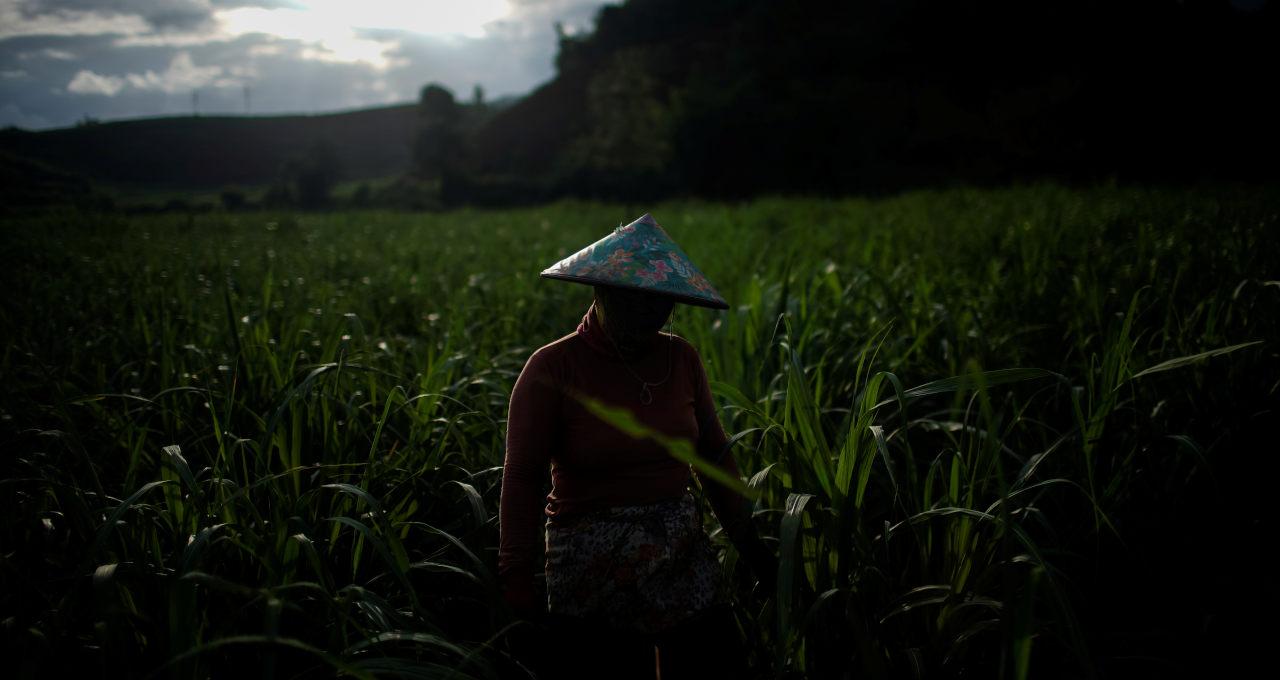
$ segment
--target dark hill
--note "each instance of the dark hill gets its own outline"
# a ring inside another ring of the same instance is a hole
[[[179,117],[85,124],[72,128],[33,132],[10,129],[0,132],[0,151],[47,163],[104,184],[131,184],[188,189],[213,188],[225,185],[258,185],[273,181],[285,160],[300,154],[317,141],[331,145],[339,161],[343,179],[356,180],[398,174],[408,169],[416,118],[416,105],[411,104],[326,115],[258,117]]]
[[[90,182],[84,178],[30,159],[0,152],[0,215],[7,211],[57,204],[86,206],[94,204],[97,197]]]
[[[516,184],[538,178],[546,195],[573,194],[612,198],[645,198],[650,192],[729,197],[766,193],[847,194],[962,183],[1002,183],[1038,178],[1151,182],[1275,178],[1280,129],[1268,100],[1270,66],[1280,60],[1280,3],[1172,2],[1109,3],[1092,0],[996,1],[974,4],[930,0],[789,2],[785,0],[631,0],[601,9],[593,33],[560,36],[556,79],[492,119],[475,136],[480,173]]]

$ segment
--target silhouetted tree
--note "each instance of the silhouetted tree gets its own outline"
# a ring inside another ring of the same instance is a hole
[[[262,202],[264,207],[272,209],[281,209],[294,207],[295,203],[292,193],[289,187],[281,181],[275,181],[268,188],[263,197]]]
[[[218,195],[225,210],[232,212],[242,210],[246,207],[248,202],[245,192],[241,189],[237,187],[228,186],[223,188]]]
[[[658,48],[627,48],[612,54],[605,65],[596,72],[587,85],[586,92],[588,124],[584,134],[570,144],[563,160],[571,177],[573,191],[614,199],[655,197],[672,188],[670,165],[672,154],[669,131],[670,123],[667,88],[661,81],[655,65],[663,56]]]
[[[329,206],[331,191],[341,177],[341,164],[333,145],[327,140],[318,139],[313,141],[301,155],[295,156],[286,161],[282,173],[284,181],[291,190],[292,196],[297,207],[308,210],[320,209]]]
[[[413,143],[412,160],[415,173],[424,178],[437,179],[446,174],[456,171],[461,159],[462,142],[458,128],[460,110],[450,90],[436,84],[429,84],[422,89],[418,109],[418,124]]]
[[[360,183],[353,193],[351,199],[351,206],[357,208],[368,208],[373,206],[373,193],[371,188],[368,183]]]

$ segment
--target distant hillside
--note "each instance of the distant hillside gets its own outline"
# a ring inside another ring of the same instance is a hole
[[[54,204],[91,206],[101,197],[95,194],[91,183],[84,178],[32,160],[15,156],[0,151],[0,215],[7,211]]]
[[[403,173],[409,166],[417,109],[415,103],[329,115],[254,117],[171,117],[82,125],[76,127],[37,132],[8,129],[0,132],[0,151],[38,161],[84,176],[99,184],[133,184],[186,189],[214,188],[226,185],[257,185],[272,182],[285,160],[304,152],[314,141],[330,143],[339,160],[342,178],[352,181]]]

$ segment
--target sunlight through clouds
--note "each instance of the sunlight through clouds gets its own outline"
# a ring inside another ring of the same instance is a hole
[[[363,62],[379,69],[402,65],[387,55],[399,47],[399,40],[375,40],[359,36],[358,30],[394,30],[425,35],[479,38],[485,35],[485,25],[502,19],[510,10],[503,0],[432,0],[409,2],[401,0],[369,0],[357,3],[340,0],[310,0],[298,3],[302,9],[285,8],[275,9],[248,7],[218,12],[213,15],[230,37],[258,33],[308,43],[300,55],[305,59],[346,63]]]
[[[385,53],[398,46],[394,41],[379,41],[359,38],[354,29],[340,18],[321,13],[291,9],[242,8],[216,13],[215,17],[221,24],[222,30],[231,36],[238,36],[257,33],[283,39],[301,41],[308,45],[301,53],[302,58],[338,62],[365,62],[377,68],[387,68],[391,64]]]
[[[359,3],[346,0],[302,0],[297,3],[313,14],[325,16],[349,26],[362,28],[402,30],[420,34],[441,36],[452,35],[479,38],[485,36],[485,25],[502,19],[511,12],[506,0],[365,0]]]

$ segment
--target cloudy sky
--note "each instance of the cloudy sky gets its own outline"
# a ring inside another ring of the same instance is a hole
[[[590,29],[602,0],[0,0],[0,126],[40,129],[69,126],[87,117],[102,120],[169,115],[220,114],[320,113],[416,100],[419,89],[430,81],[444,84],[460,99],[470,99],[477,84],[488,99],[525,94],[554,75],[557,22],[569,33]]]

